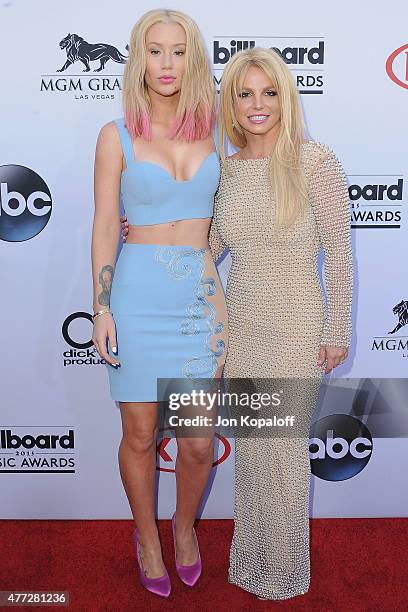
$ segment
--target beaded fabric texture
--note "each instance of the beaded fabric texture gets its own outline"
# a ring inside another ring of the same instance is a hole
[[[322,144],[308,140],[303,144],[301,157],[306,177],[309,200],[305,213],[290,229],[277,230],[273,222],[275,204],[269,181],[269,158],[247,160],[227,159],[221,175],[209,237],[210,247],[216,260],[227,246],[231,252],[232,263],[227,282],[226,296],[229,324],[229,347],[224,370],[224,377],[304,378],[311,382],[304,397],[291,397],[292,409],[302,406],[302,417],[310,424],[324,368],[316,366],[320,344],[349,347],[351,334],[352,265],[349,200],[345,174],[335,154]],[[234,532],[230,555],[229,582],[266,599],[287,599],[306,592],[310,584],[309,515],[310,464],[308,450],[308,437],[293,438],[236,438]],[[327,301],[320,285],[317,263],[318,253],[322,246],[325,255],[324,274],[327,293]],[[291,414],[290,402],[285,413]]]

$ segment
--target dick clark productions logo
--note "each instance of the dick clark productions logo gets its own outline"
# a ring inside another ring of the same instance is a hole
[[[13,164],[0,166],[0,239],[10,242],[20,242],[28,240],[34,237],[44,229],[50,219],[52,207],[52,199],[50,191],[43,178],[30,168],[20,165]]]
[[[106,363],[104,359],[100,357],[95,348],[92,341],[90,332],[92,328],[92,316],[88,313],[83,311],[79,311],[70,314],[64,321],[62,327],[62,335],[65,341],[71,348],[63,352],[63,363],[64,367],[71,365],[98,365]],[[73,330],[69,328],[72,324],[75,327],[74,332],[79,335],[79,340],[75,340]]]

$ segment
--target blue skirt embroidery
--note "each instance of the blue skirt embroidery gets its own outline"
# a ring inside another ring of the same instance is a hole
[[[110,305],[116,325],[118,352],[121,367],[117,370],[107,365],[112,399],[120,402],[157,401],[157,378],[212,378],[225,361],[227,327],[225,301],[219,276],[209,250],[187,246],[164,246],[125,243],[117,262],[112,283]]]

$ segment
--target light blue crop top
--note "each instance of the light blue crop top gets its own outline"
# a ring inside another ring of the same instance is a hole
[[[135,157],[131,138],[122,117],[116,120],[127,168],[122,172],[120,188],[124,209],[130,225],[150,225],[185,219],[204,218],[212,217],[215,193],[218,187],[220,176],[220,167],[218,149],[218,142],[214,129],[214,138],[217,150],[211,153],[206,157],[193,177],[186,181],[177,181],[168,171],[158,164],[147,161],[138,161]]]

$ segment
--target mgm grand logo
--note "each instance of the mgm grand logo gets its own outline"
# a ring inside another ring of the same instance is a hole
[[[89,99],[94,100],[115,99],[115,92],[121,91],[121,74],[103,77],[91,75],[95,72],[102,72],[109,61],[119,64],[125,64],[128,57],[120,52],[118,48],[106,43],[90,43],[77,34],[68,33],[59,43],[60,49],[65,53],[66,59],[63,65],[52,74],[41,75],[40,91],[49,93],[60,92],[69,92],[74,93],[75,99],[82,100]],[[85,75],[73,74],[82,68],[82,73],[92,73]],[[57,73],[66,73],[66,75],[59,77]],[[124,49],[129,50],[128,44]]]
[[[408,324],[408,301],[402,300],[394,306],[392,310],[394,315],[397,317],[397,322],[391,331],[388,332],[389,336],[380,336],[374,337],[371,350],[376,351],[395,351],[402,352],[402,357],[408,357],[408,335],[394,336],[398,332]],[[393,338],[388,337],[393,334]]]

